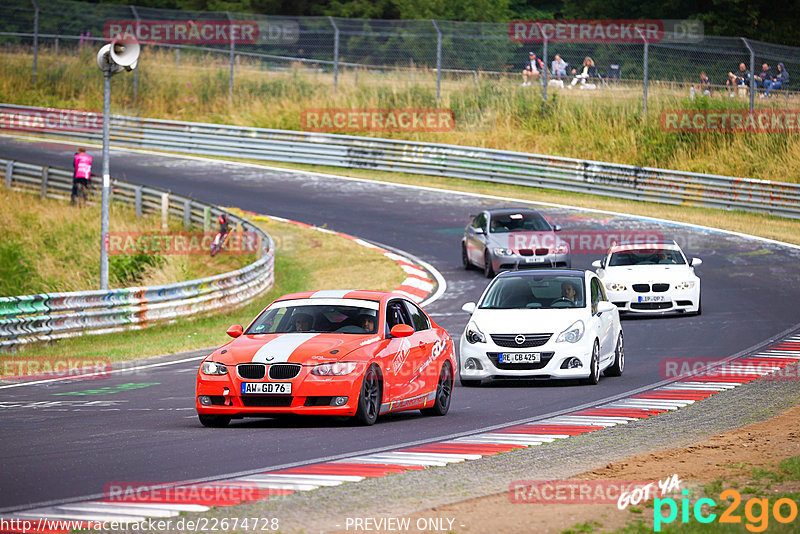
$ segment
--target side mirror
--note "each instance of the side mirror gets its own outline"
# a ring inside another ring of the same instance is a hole
[[[235,338],[236,338],[242,335],[243,331],[243,327],[241,325],[235,324],[228,328],[226,332],[230,337]]]
[[[698,266],[702,264],[702,260],[699,258],[692,258],[689,263],[689,265],[693,267]]]
[[[401,338],[411,336],[415,332],[414,328],[409,325],[403,324],[397,324],[391,328],[390,332],[390,336],[394,338]]]
[[[562,230],[562,227],[560,225],[556,224],[553,225],[553,230],[554,232],[558,232]]]
[[[485,234],[485,230],[482,228],[479,227],[474,229],[474,233],[477,234],[481,235]]]
[[[600,314],[612,311],[616,309],[616,305],[608,301],[599,301],[597,307],[597,313]]]
[[[597,269],[601,269],[602,267],[602,265],[601,260],[594,260],[591,265],[595,268]]]
[[[461,309],[465,312],[471,314],[476,310],[476,304],[473,302],[468,302],[463,305]]]

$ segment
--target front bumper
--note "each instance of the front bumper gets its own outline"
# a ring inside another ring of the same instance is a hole
[[[499,255],[493,252],[492,257],[492,264],[494,272],[498,273],[503,271],[524,270],[544,268],[571,268],[571,258],[569,253],[563,254],[550,254],[538,256],[523,256],[518,254],[508,255]]]
[[[528,378],[551,379],[563,379],[588,378],[591,372],[590,366],[593,344],[586,336],[577,343],[555,343],[555,334],[548,342],[541,346],[522,349],[498,346],[489,338],[486,343],[470,344],[462,334],[460,342],[459,372],[461,378],[469,380],[494,379],[524,379]],[[541,353],[540,363],[536,364],[499,363],[498,356],[502,352]],[[562,368],[562,364],[573,357],[581,361],[581,368]],[[470,358],[476,363],[477,369],[468,368]]]
[[[699,306],[699,291],[695,289],[679,290],[672,289],[666,292],[654,292],[638,293],[631,290],[621,291],[613,291],[606,288],[608,299],[615,304],[621,313],[636,314],[648,314],[653,315],[675,313],[681,314],[686,313],[697,313]],[[654,297],[662,300],[653,300]]]
[[[261,380],[243,379],[237,375],[236,366],[228,366],[229,372],[225,375],[206,375],[198,372],[196,386],[195,404],[198,415],[226,415],[236,417],[281,414],[334,415],[350,416],[355,415],[363,377],[366,366],[360,363],[354,371],[347,375],[339,376],[319,376],[311,374],[312,366],[303,366],[296,378],[285,380],[273,380],[266,378]],[[242,382],[291,383],[292,390],[290,395],[270,395],[258,394],[242,395],[241,386]],[[347,402],[340,406],[330,405],[334,397],[347,397]],[[200,396],[210,397],[212,405],[200,404]]]

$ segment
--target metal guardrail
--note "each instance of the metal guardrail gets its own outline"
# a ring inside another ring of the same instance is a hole
[[[51,340],[88,334],[100,334],[135,328],[144,328],[152,323],[172,320],[214,310],[233,308],[253,298],[272,286],[274,279],[274,242],[267,233],[243,219],[229,213],[229,221],[259,235],[258,260],[244,268],[213,276],[168,285],[105,290],[51,293],[0,298],[0,349],[26,343]],[[187,230],[196,224],[206,230],[223,210],[164,190],[113,180],[112,200],[134,206],[137,214],[161,213],[163,226],[168,216],[182,220]],[[15,190],[37,192],[43,197],[62,198],[70,196],[72,187],[72,171],[10,160],[0,160],[0,168],[5,170],[4,186]]]
[[[310,132],[280,130],[118,116],[111,116],[111,142],[117,146],[195,154],[387,171],[458,178],[519,185],[671,204],[745,210],[800,219],[800,184],[695,173],[492,149]],[[101,132],[60,131],[57,127],[48,128],[46,120],[40,120],[30,130],[70,140],[101,142]],[[48,109],[0,104],[0,124],[13,124],[7,114],[46,114]]]

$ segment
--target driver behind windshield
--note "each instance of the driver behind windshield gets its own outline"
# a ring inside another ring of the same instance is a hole
[[[574,283],[570,282],[563,282],[561,285],[562,298],[569,300],[573,304],[577,304],[577,288]]]

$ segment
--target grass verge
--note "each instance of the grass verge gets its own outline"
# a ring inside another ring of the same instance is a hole
[[[246,324],[272,300],[282,294],[313,289],[334,289],[357,288],[389,291],[399,286],[406,275],[396,263],[387,259],[379,252],[338,236],[262,217],[249,217],[269,233],[276,241],[275,285],[271,290],[242,307],[222,313],[217,313],[155,326],[142,330],[133,330],[107,335],[88,335],[30,347],[23,347],[15,355],[0,355],[0,364],[6,359],[26,359],[52,363],[59,360],[116,361],[174,353],[220,345],[228,339],[224,331],[232,324]]]
[[[99,287],[99,231],[100,203],[79,209],[70,205],[68,201],[48,198],[42,199],[30,193],[0,189],[0,207],[4,215],[4,237],[0,242],[0,296],[13,296],[29,294],[95,289]],[[136,255],[109,255],[109,285],[113,288],[166,284],[204,277],[238,269],[255,260],[254,255],[219,255],[213,258],[208,255],[170,255],[136,254]],[[133,209],[113,203],[110,208],[110,232],[161,232],[160,218],[156,216],[136,217]],[[184,231],[180,221],[170,221],[169,231]]]

